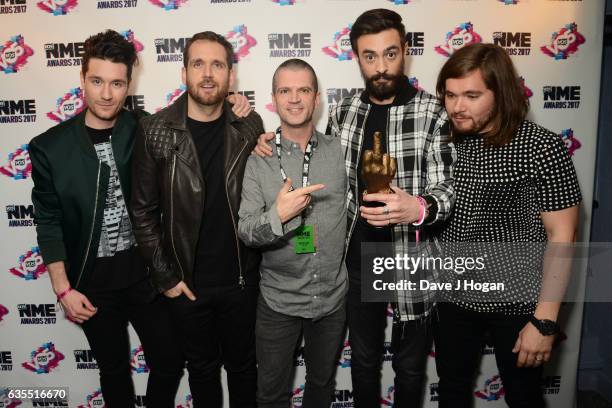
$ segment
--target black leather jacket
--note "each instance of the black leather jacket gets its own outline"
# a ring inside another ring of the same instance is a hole
[[[172,105],[153,115],[142,120],[138,128],[132,163],[132,201],[133,228],[139,247],[149,266],[153,283],[160,292],[174,287],[182,280],[193,289],[192,278],[196,250],[203,214],[205,191],[198,155],[191,135],[186,125],[187,113],[187,92]],[[237,226],[243,176],[247,158],[255,145],[257,138],[264,130],[261,118],[254,111],[245,118],[238,118],[231,110],[231,106],[226,102],[224,106],[226,120],[224,170],[227,196],[216,199],[228,199],[235,232]],[[257,285],[259,254],[243,245],[236,234],[236,239],[240,276],[236,276],[236,285]]]

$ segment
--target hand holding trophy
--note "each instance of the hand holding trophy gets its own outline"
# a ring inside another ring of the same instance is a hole
[[[388,153],[382,153],[381,138],[380,132],[375,132],[373,136],[373,150],[365,150],[363,154],[362,163],[362,177],[366,186],[366,190],[363,194],[374,193],[393,193],[389,183],[394,179],[397,168],[397,162],[396,158],[392,158]]]

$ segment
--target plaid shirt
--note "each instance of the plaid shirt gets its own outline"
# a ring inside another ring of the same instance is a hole
[[[397,159],[397,171],[395,183],[398,187],[413,195],[430,196],[437,203],[437,213],[431,217],[425,225],[439,224],[447,219],[454,203],[453,168],[456,157],[456,152],[448,134],[447,114],[436,98],[426,92],[410,89],[414,95],[404,104],[390,107],[388,122],[388,152]],[[349,228],[346,239],[347,247],[358,216],[358,202],[352,191],[357,191],[358,180],[357,169],[361,154],[365,125],[371,105],[365,102],[364,94],[343,99],[340,103],[331,107],[328,130],[334,136],[340,136],[345,155],[345,163],[350,185],[347,200]],[[394,305],[394,318],[401,321],[420,319],[428,315],[434,303],[435,291],[405,291],[397,293],[397,301]],[[407,224],[399,224],[392,227],[395,254],[407,254],[414,251],[414,226]],[[411,276],[403,270],[397,270],[397,279],[418,280],[424,277],[422,270]],[[429,239],[426,229],[421,235]],[[411,251],[410,246],[411,239],[413,244]],[[435,279],[434,275],[426,279]]]

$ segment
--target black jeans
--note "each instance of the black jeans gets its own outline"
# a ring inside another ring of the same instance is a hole
[[[349,282],[347,309],[349,340],[352,352],[351,357],[351,373],[355,408],[372,408],[380,406],[381,390],[381,369],[384,350],[385,330],[387,322],[387,303],[361,302],[361,289],[360,268],[355,268],[347,263]],[[393,352],[392,367],[395,373],[394,386],[394,406],[401,408],[420,407],[423,398],[426,364],[431,345],[432,336],[430,318],[394,324],[392,330],[391,352]]]
[[[346,312],[344,304],[337,310],[329,315],[317,320],[301,318],[276,312],[269,307],[261,295],[258,303],[256,329],[256,344],[259,375],[258,380],[257,402],[260,408],[286,408],[291,406],[290,398],[294,366],[294,356],[303,332],[304,340],[304,357],[306,364],[306,382],[301,406],[305,408],[329,407],[333,396],[337,363],[345,329]]]
[[[131,376],[128,322],[132,324],[141,341],[147,365],[150,371],[147,384],[146,407],[174,408],[175,396],[183,373],[184,363],[174,330],[171,325],[165,299],[160,296],[156,296],[148,280],[144,280],[125,289],[90,293],[86,294],[92,304],[98,309],[96,314],[82,325],[83,329],[99,367],[101,389],[107,407],[112,408],[133,407],[135,402],[134,388]]]
[[[194,302],[183,295],[170,300],[173,320],[178,329],[187,363],[189,382],[194,407],[222,407],[223,401],[220,374],[220,368],[223,364],[227,375],[230,408],[254,407],[257,383],[257,373],[255,355],[255,319],[258,290],[257,286],[248,286],[242,289],[237,286],[208,288],[194,292],[197,298]]]
[[[440,408],[470,408],[473,403],[474,383],[485,343],[485,333],[489,331],[495,352],[495,357],[505,392],[505,400],[510,408],[540,408],[545,406],[541,390],[542,366],[534,368],[518,368],[516,364],[518,355],[511,352],[519,333],[528,321],[529,316],[512,316],[490,313],[481,313],[467,310],[451,303],[439,303],[438,308],[438,317],[434,324],[434,336],[436,347],[436,364],[439,377],[438,391]]]

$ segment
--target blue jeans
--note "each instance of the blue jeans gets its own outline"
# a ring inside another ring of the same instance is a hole
[[[317,320],[285,315],[272,310],[260,295],[257,308],[256,335],[256,344],[258,368],[258,381],[257,400],[259,408],[286,408],[291,406],[290,400],[294,366],[294,356],[303,332],[305,345],[304,350],[304,357],[306,365],[306,382],[301,407],[308,408],[329,407],[332,401],[335,383],[335,372],[345,329],[345,318],[346,314],[344,304],[337,310],[329,315]]]

